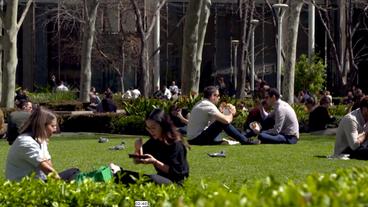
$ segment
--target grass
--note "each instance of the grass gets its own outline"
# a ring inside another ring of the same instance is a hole
[[[339,168],[349,168],[357,166],[365,166],[367,162],[356,160],[329,160],[324,157],[332,153],[334,142],[334,136],[314,136],[307,134],[302,134],[301,140],[295,145],[285,145],[227,146],[223,145],[217,146],[192,146],[188,153],[188,159],[190,167],[190,182],[198,183],[203,179],[209,181],[215,180],[230,186],[239,186],[243,183],[252,183],[257,179],[262,179],[268,176],[273,176],[278,182],[285,182],[290,179],[298,182],[305,179],[306,176],[313,173],[327,173],[336,171]],[[121,135],[103,135],[111,140],[107,143],[98,143],[97,140],[100,134],[82,133],[72,134],[66,133],[52,136],[49,144],[49,148],[55,168],[60,171],[70,167],[77,167],[84,171],[90,171],[108,163],[113,162],[121,166],[125,169],[139,171],[143,173],[156,173],[151,165],[135,165],[128,157],[128,153],[133,152],[133,145],[134,141],[133,136]],[[1,140],[0,145],[0,178],[4,178],[4,169],[7,153],[9,147],[6,141]],[[124,140],[127,146],[126,150],[114,151],[107,149],[117,144]],[[217,152],[222,150],[226,152],[226,158],[210,158],[207,153]]]

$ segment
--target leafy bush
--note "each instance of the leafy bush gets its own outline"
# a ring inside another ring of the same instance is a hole
[[[28,94],[30,99],[33,103],[39,103],[56,102],[67,101],[76,100],[78,97],[77,92],[73,91],[68,91],[64,92],[58,92],[52,93],[48,92],[42,93],[30,93]]]
[[[117,116],[122,116],[121,114],[111,113],[96,113],[96,114],[68,115],[62,115],[61,114],[59,123],[60,125],[61,131],[70,132],[94,132],[107,133],[111,133],[114,127],[113,127],[112,123],[113,118]]]
[[[77,115],[65,114],[59,116],[59,123],[61,131],[68,132],[87,132],[110,133],[133,134],[137,134],[142,135],[146,134],[144,120],[145,116],[125,116],[124,114],[112,113],[96,113],[94,114],[87,114]]]
[[[305,106],[306,105],[300,104],[293,104],[292,106],[297,116],[299,122],[306,123],[309,118],[309,114]]]
[[[144,121],[145,117],[139,116],[118,116],[113,118],[112,123],[112,133],[116,133],[120,134],[124,133],[125,134],[139,135],[143,135],[147,134],[145,128],[145,123]]]
[[[148,201],[151,206],[231,206],[315,206],[323,207],[332,206],[365,206],[368,202],[368,182],[366,182],[368,175],[368,168],[355,168],[351,169],[342,169],[330,174],[314,174],[307,177],[304,181],[296,183],[290,180],[286,183],[280,183],[271,177],[256,181],[252,184],[248,185],[243,185],[239,188],[231,189],[227,186],[216,182],[208,182],[204,181],[195,184],[187,181],[182,188],[176,185],[160,186],[152,184],[137,184],[127,187],[111,183],[94,183],[88,180],[79,185],[73,182],[69,184],[62,181],[54,180],[50,180],[46,183],[33,179],[27,178],[18,183],[2,180],[0,180],[0,203],[5,206],[134,206],[134,201]]]
[[[326,67],[322,59],[317,56],[313,56],[313,57],[311,62],[309,61],[306,55],[301,55],[297,63],[296,62],[295,73],[295,92],[298,92],[297,93],[302,90],[306,90],[312,93],[313,94],[318,94],[319,91],[322,90],[325,82],[326,74]]]
[[[333,116],[338,117],[336,118],[340,118],[344,116],[348,113],[349,113],[350,109],[351,106],[349,105],[345,105],[342,104],[338,105],[334,105],[330,107],[329,108],[329,113]]]

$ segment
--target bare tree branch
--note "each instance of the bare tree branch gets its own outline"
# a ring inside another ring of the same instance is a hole
[[[25,18],[30,7],[33,2],[33,0],[28,0],[28,1],[19,20],[17,24],[17,29],[18,31],[21,26]]]
[[[167,0],[162,0],[156,9],[152,19],[150,25],[149,29],[146,32],[146,41],[149,38],[155,25],[156,18],[160,18],[161,17],[157,17],[157,12],[155,12],[161,10],[161,9],[165,4]]]

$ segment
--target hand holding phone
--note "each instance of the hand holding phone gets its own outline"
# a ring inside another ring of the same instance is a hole
[[[136,154],[142,155],[143,154],[143,150],[142,148],[143,142],[142,138],[138,138],[135,142],[135,150]]]
[[[128,154],[129,158],[145,159],[149,158],[149,156],[145,155],[132,154]]]

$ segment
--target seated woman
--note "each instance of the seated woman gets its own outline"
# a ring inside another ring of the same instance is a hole
[[[97,94],[95,87],[91,87],[91,89],[89,93],[90,102],[89,107],[90,110],[95,111],[97,107],[100,103],[101,101],[98,95]]]
[[[38,107],[24,124],[20,131],[20,135],[16,139],[10,148],[7,156],[5,174],[6,179],[20,181],[21,179],[34,173],[36,177],[46,181],[48,173],[54,173],[56,178],[60,178],[64,180],[70,180],[80,171],[77,169],[70,169],[59,174],[55,170],[51,161],[51,157],[47,145],[50,137],[57,129],[57,117],[51,112],[41,107]]]
[[[189,114],[190,114],[187,108],[183,108],[179,107],[176,103],[172,105],[169,110],[169,115],[175,127],[177,127],[180,133],[184,135],[187,133],[187,127]]]
[[[135,144],[135,155],[144,155],[140,158],[134,158],[134,162],[137,164],[148,164],[153,165],[158,174],[148,175],[142,175],[149,182],[153,182],[159,184],[165,184],[176,183],[181,184],[189,175],[189,167],[187,159],[187,147],[182,138],[174,126],[168,115],[164,113],[164,111],[160,109],[154,109],[145,120],[146,128],[149,133],[151,138],[147,142],[143,144],[141,139],[138,139]],[[121,169],[114,174],[116,183],[131,184],[135,183],[137,179],[140,179],[139,173]],[[114,170],[116,166],[110,163],[110,167]]]

